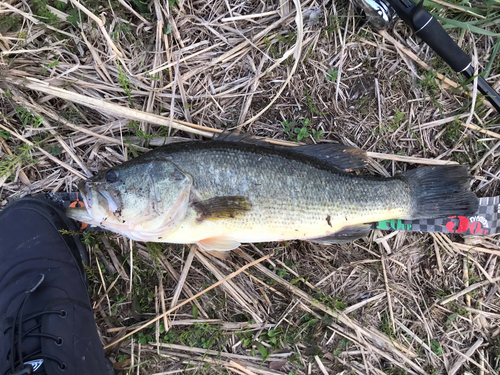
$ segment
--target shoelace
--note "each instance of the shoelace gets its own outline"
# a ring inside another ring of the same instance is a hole
[[[43,273],[33,279],[30,286],[25,292],[26,294],[14,319],[13,324],[4,331],[4,335],[8,330],[13,329],[11,344],[11,348],[8,355],[10,366],[10,375],[28,375],[33,373],[33,366],[24,362],[36,359],[51,360],[57,362],[60,369],[64,371],[67,367],[66,363],[55,357],[41,353],[41,349],[25,356],[22,353],[22,341],[28,337],[40,337],[53,339],[57,345],[62,345],[63,341],[61,337],[39,332],[33,332],[41,328],[41,323],[27,331],[22,332],[22,328],[23,324],[30,320],[34,319],[47,314],[60,314],[63,318],[68,313],[64,310],[58,311],[44,311],[23,317],[24,309],[28,300],[31,295],[42,283],[45,277]],[[16,358],[16,351],[17,353],[17,361]]]

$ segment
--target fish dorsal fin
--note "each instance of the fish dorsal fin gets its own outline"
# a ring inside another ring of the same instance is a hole
[[[230,132],[223,132],[214,139],[220,141],[227,142],[252,144],[258,146],[271,148],[291,152],[295,152],[300,153],[314,157],[328,163],[332,166],[341,171],[348,172],[354,170],[366,168],[367,160],[367,156],[366,152],[356,147],[329,143],[304,145],[293,147],[280,146],[274,145],[264,141],[263,139],[255,138],[249,133],[241,134],[237,134]]]
[[[229,131],[224,131],[215,137],[214,136],[213,140],[217,141],[237,143],[242,143],[251,144],[263,147],[276,147],[269,143],[264,140],[259,138],[255,138],[251,133],[237,133]]]
[[[203,251],[219,251],[217,252],[225,251],[229,251],[234,249],[240,246],[240,242],[237,241],[230,237],[224,236],[213,237],[204,239],[196,242],[199,248]]]
[[[353,241],[357,239],[362,238],[368,236],[371,230],[370,224],[360,224],[362,225],[347,226],[336,232],[327,236],[318,238],[310,239],[311,242],[324,243],[328,244],[341,243],[345,243]]]
[[[338,144],[312,144],[310,145],[303,145],[291,148],[291,151],[298,152],[308,155],[329,163],[338,169],[346,172],[365,168],[367,163],[367,156],[365,151],[355,147]]]
[[[220,196],[197,202],[192,203],[193,208],[197,211],[199,215],[197,221],[209,220],[228,219],[234,218],[250,210],[252,206],[249,200],[243,196]]]

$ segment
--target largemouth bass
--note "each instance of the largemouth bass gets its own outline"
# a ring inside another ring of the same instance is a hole
[[[357,149],[336,145],[312,145],[289,148],[265,146],[248,139],[229,136],[224,140],[179,143],[161,147],[115,167],[102,171],[98,175],[78,184],[86,207],[69,209],[67,213],[71,218],[121,234],[135,240],[184,244],[196,243],[202,250],[231,250],[243,243],[291,240],[298,239],[324,243],[334,243],[350,241],[369,235],[369,223],[392,219],[418,219],[473,214],[478,208],[478,199],[469,189],[470,178],[465,167],[457,165],[422,167],[392,178],[355,175],[344,171],[363,165],[364,153]]]

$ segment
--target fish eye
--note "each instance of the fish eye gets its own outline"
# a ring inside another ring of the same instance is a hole
[[[106,181],[112,183],[116,181],[118,176],[116,172],[113,170],[111,170],[107,172],[106,177]]]

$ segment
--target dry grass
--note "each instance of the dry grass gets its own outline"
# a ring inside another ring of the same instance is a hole
[[[454,161],[469,165],[474,173],[473,188],[480,197],[500,194],[500,128],[497,114],[479,97],[473,83],[466,86],[401,23],[381,36],[362,23],[346,1],[209,1],[186,0],[145,2],[120,0],[77,2],[77,0],[0,1],[0,206],[27,194],[76,190],[75,182],[163,143],[210,136],[228,128],[279,141],[290,141],[297,136],[285,132],[285,124],[324,133],[319,137],[308,136],[302,141],[350,143],[372,153],[371,171],[388,176],[417,164],[433,164]],[[134,243],[116,235],[93,233],[84,236],[93,257],[88,273],[96,320],[110,359],[123,374],[322,374],[345,373],[370,374],[497,374],[500,370],[500,344],[499,237],[468,238],[435,234],[375,231],[369,239],[343,245],[327,246],[301,242],[245,245],[224,262],[191,248],[161,244]],[[460,29],[449,30],[483,70],[493,60],[487,81],[500,86],[500,67],[495,50],[496,38]],[[480,26],[491,33],[498,33],[498,6],[479,16],[487,7],[477,0],[465,13],[459,3],[435,2],[443,5],[438,15],[467,22],[492,17]],[[247,269],[240,269],[259,257],[261,262]],[[228,279],[203,294],[213,284]],[[468,250],[475,244],[481,251]]]

